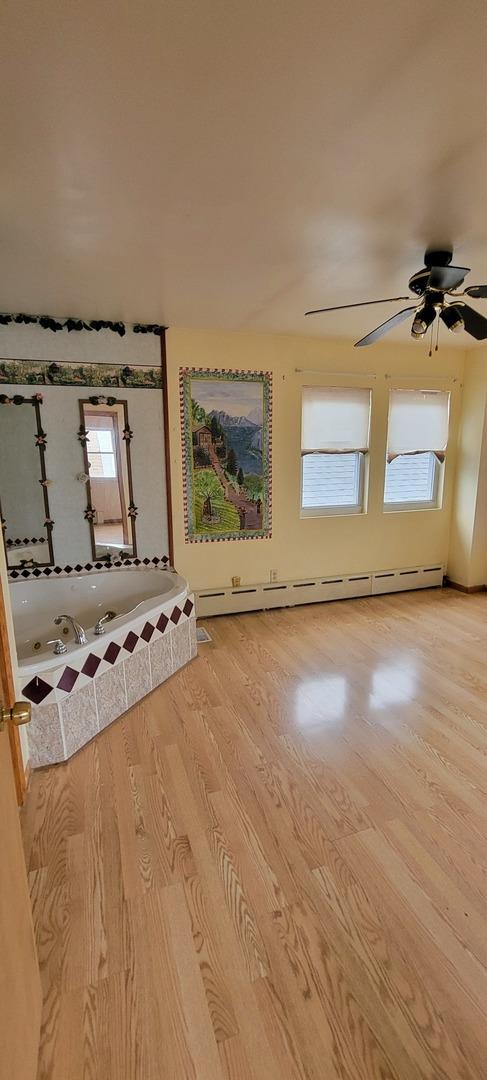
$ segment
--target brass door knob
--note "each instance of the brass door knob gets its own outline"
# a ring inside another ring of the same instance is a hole
[[[31,703],[27,701],[17,701],[11,709],[2,707],[0,711],[0,732],[4,729],[6,723],[10,721],[17,726],[29,723],[31,720]]]

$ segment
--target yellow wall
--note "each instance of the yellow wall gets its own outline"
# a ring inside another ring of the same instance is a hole
[[[448,574],[451,579],[468,587],[487,584],[487,434],[485,429],[487,392],[487,348],[480,348],[467,353],[465,366],[463,399],[458,442],[458,457],[454,495]]]
[[[281,580],[320,574],[349,573],[447,561],[455,459],[461,399],[461,385],[465,356],[462,350],[443,347],[430,359],[425,345],[381,345],[356,351],[347,342],[278,335],[169,329],[167,336],[169,413],[175,564],[195,588],[230,584],[232,575],[240,575],[243,583],[267,581],[273,568]],[[268,370],[273,373],[273,534],[271,540],[252,540],[217,543],[185,543],[184,536],[178,375],[180,367],[199,367]],[[366,515],[300,519],[300,452],[301,386],[315,385],[371,386],[372,406],[368,503]],[[382,508],[389,388],[396,387],[452,390],[450,437],[445,473],[443,505],[440,510],[383,514]],[[297,374],[295,368],[316,369],[324,374]],[[337,372],[362,372],[354,378],[326,374]],[[376,373],[378,378],[372,379],[367,373]],[[417,374],[417,379],[403,377]]]

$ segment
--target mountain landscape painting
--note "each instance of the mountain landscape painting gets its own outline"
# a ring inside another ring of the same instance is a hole
[[[270,373],[203,369],[183,369],[180,374],[184,456],[185,529],[187,541],[262,538],[270,537],[270,456],[271,378]]]

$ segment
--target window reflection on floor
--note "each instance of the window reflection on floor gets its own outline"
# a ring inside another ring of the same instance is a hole
[[[347,692],[346,680],[344,676],[325,674],[317,678],[305,679],[296,688],[294,698],[296,723],[301,726],[311,727],[330,722],[335,722],[343,718],[345,711]]]
[[[385,663],[378,666],[372,675],[371,690],[369,697],[369,708],[383,708],[389,705],[405,703],[414,699],[417,686],[417,664],[412,660],[408,660],[404,664],[390,663]]]

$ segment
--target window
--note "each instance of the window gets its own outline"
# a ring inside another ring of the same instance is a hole
[[[384,497],[385,508],[391,510],[436,508],[439,504],[441,468],[447,446],[449,413],[449,394],[441,391],[422,391],[392,390],[390,396],[387,457]]]
[[[363,466],[363,455],[358,453],[342,454],[316,454],[303,455],[302,464],[302,510],[339,508],[357,511],[361,505],[361,485]]]
[[[370,389],[361,389],[309,387],[303,389],[302,408],[302,442],[301,512],[303,516],[318,516],[330,513],[361,513],[363,506],[365,455],[368,451],[370,412]]]
[[[104,429],[99,428],[88,430],[88,435],[87,452],[91,478],[114,478],[117,476],[114,444],[113,439],[113,429]]]
[[[437,500],[440,466],[435,454],[430,452],[410,456],[401,454],[386,465],[385,496],[385,502],[389,504],[404,504],[413,502],[419,504],[437,504]]]

